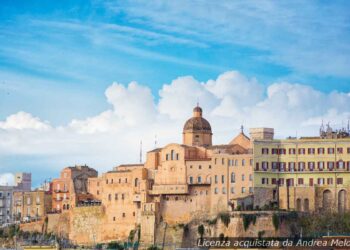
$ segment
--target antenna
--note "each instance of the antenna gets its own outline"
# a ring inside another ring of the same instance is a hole
[[[241,129],[241,133],[245,132],[244,131],[244,128],[243,123],[240,128]]]
[[[142,163],[142,139],[140,142],[140,163]]]
[[[156,149],[157,147],[157,135],[155,135],[155,140],[154,144],[156,145],[154,145]]]

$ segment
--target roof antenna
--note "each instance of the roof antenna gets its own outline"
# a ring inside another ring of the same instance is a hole
[[[142,139],[140,142],[140,163],[142,163]]]
[[[157,147],[157,135],[155,133],[155,140],[154,145],[156,149]]]
[[[241,130],[242,135],[244,132],[244,128],[243,123],[240,128]]]

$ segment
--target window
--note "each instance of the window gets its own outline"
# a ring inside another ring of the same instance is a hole
[[[238,160],[236,159],[234,163],[235,166],[238,166]]]
[[[253,159],[250,159],[249,163],[250,161],[250,166],[253,166]]]
[[[324,154],[325,150],[324,148],[318,148],[318,154]]]
[[[313,171],[314,169],[314,162],[308,162],[308,167],[310,171]]]
[[[222,194],[226,194],[226,188],[224,186],[222,189]]]
[[[190,175],[189,180],[190,184],[193,184],[193,177],[191,176]]]
[[[218,190],[217,186],[214,190],[214,193],[217,194],[218,194]]]
[[[313,178],[309,178],[309,186],[313,186]]]
[[[276,179],[277,178],[272,178],[271,181],[272,186],[273,185],[277,184]]]
[[[225,176],[223,174],[222,176],[221,180],[222,178],[222,183],[225,183]]]
[[[264,161],[263,163],[262,161],[262,169],[265,171],[267,171],[268,167],[268,162]]]
[[[215,158],[214,163],[216,166],[217,162],[217,158]]]
[[[282,148],[280,149],[279,150],[279,154],[286,154],[286,149]]]
[[[241,191],[242,189],[242,193],[245,193],[245,187],[242,187]]]
[[[202,181],[202,180],[201,176],[198,176],[197,181],[199,183],[203,182]]]
[[[345,165],[343,161],[338,161],[337,163],[337,167],[340,169],[344,169]]]
[[[328,150],[328,154],[334,154],[334,148],[328,148],[327,152]]]
[[[262,154],[269,154],[269,149],[267,148],[262,148]]]
[[[300,162],[298,163],[299,171],[304,171],[305,167],[305,162]]]
[[[226,164],[225,163],[225,161],[223,157],[222,159],[222,165]]]
[[[315,154],[315,148],[308,148],[308,154],[310,155],[311,153],[311,155]]]
[[[262,178],[261,181],[262,184],[269,184],[268,178]]]
[[[118,195],[119,194],[115,193],[115,200],[118,200]]]
[[[271,152],[272,150],[272,154],[278,154],[278,149],[274,148],[272,148]]]
[[[252,195],[253,191],[253,187],[249,187],[249,193],[251,193]]]
[[[280,178],[279,181],[279,185],[282,186],[284,185],[284,178]]]
[[[119,178],[119,183],[121,183],[121,178]]]
[[[135,178],[134,182],[134,186],[137,187],[138,187],[139,182],[138,179],[139,178]]]
[[[177,152],[176,156],[176,160],[179,160],[179,154]]]
[[[230,188],[231,194],[234,194],[234,187],[232,187]]]
[[[170,160],[169,159],[169,154],[166,154],[166,161]]]
[[[328,185],[332,185],[333,183],[333,178],[327,178],[327,183]]]
[[[215,175],[215,182],[217,185],[218,181],[218,177],[219,176]]]
[[[171,150],[171,160],[174,160],[175,158],[175,154],[174,150]]]
[[[235,175],[233,171],[231,174],[231,183],[235,183]]]
[[[242,162],[242,166],[245,166],[245,160],[243,158]]]
[[[113,184],[113,179],[111,179],[111,184]]]
[[[125,213],[122,213],[122,217],[125,218],[126,214],[125,216]]]
[[[334,166],[334,162],[327,162],[327,166],[329,170],[333,170]]]
[[[289,150],[289,154],[294,155],[296,154],[296,149],[294,148],[290,148]]]
[[[318,166],[319,170],[323,170],[324,168],[324,162],[318,162]]]
[[[243,173],[242,175],[242,181],[246,180],[245,179],[245,175]]]
[[[275,171],[278,169],[278,162],[272,162],[272,170]]]
[[[304,155],[305,153],[305,148],[299,148],[298,151],[299,154]]]
[[[324,178],[318,178],[317,181],[318,185],[323,185],[324,183]]]
[[[302,178],[298,178],[298,185],[303,185],[304,183],[304,179]]]
[[[343,154],[343,148],[337,148],[337,153],[339,154]]]
[[[202,169],[202,166],[200,164],[198,168],[201,169]]]
[[[289,161],[288,166],[290,172],[294,172],[295,168],[295,162],[290,162]]]
[[[121,200],[124,200],[125,195],[123,193],[121,198],[123,199]]]
[[[350,147],[347,148],[347,153],[350,154]]]
[[[211,165],[209,165],[209,169],[211,169]]]
[[[337,183],[338,185],[342,185],[343,183],[343,178],[337,178]]]
[[[106,184],[108,184],[108,179],[106,179]]]
[[[113,221],[117,220],[116,219],[116,217],[113,217]]]
[[[252,181],[253,181],[253,175],[251,173],[249,176],[249,180]]]
[[[111,201],[111,194],[108,195],[108,200]]]

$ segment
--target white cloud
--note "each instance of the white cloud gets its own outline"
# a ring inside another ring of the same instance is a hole
[[[11,173],[3,173],[5,174],[0,174],[0,185],[9,186],[11,186],[15,184],[14,179],[15,179],[13,174]]]
[[[2,129],[9,130],[13,129],[18,130],[28,129],[41,130],[46,130],[50,128],[50,127],[49,123],[45,121],[45,122],[41,121],[39,118],[35,117],[31,114],[22,111],[18,112],[18,113],[8,116],[5,121],[1,122],[0,123],[0,128]]]
[[[159,92],[160,100],[156,102],[149,87],[132,82],[125,86],[119,83],[114,83],[105,90],[106,99],[113,107],[94,116],[83,119],[73,119],[68,125],[57,127],[50,127],[49,122],[44,122],[30,114],[21,112],[10,116],[0,123],[0,156],[34,156],[40,159],[44,158],[48,165],[56,171],[67,165],[86,164],[96,167],[99,171],[105,171],[120,163],[139,162],[140,141],[143,141],[143,152],[153,149],[156,134],[159,147],[171,142],[181,142],[182,126],[191,115],[192,109],[198,100],[203,109],[205,118],[211,123],[214,135],[214,143],[227,143],[238,131],[242,122],[246,128],[262,126],[274,127],[278,137],[294,136],[297,130],[299,135],[317,135],[319,126],[323,118],[325,123],[330,122],[338,127],[350,114],[347,109],[350,104],[350,94],[336,92],[324,93],[305,85],[282,82],[273,83],[266,87],[254,79],[249,79],[238,72],[232,71],[219,75],[216,79],[205,82],[201,82],[190,76],[180,77],[163,86]]]

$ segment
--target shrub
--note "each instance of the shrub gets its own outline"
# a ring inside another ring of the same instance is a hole
[[[222,223],[224,223],[224,224],[227,228],[230,222],[230,214],[226,212],[223,212],[219,214],[220,220],[221,218]]]
[[[249,226],[251,223],[252,221],[255,226],[256,221],[256,215],[252,214],[243,214],[243,222],[244,230],[246,231],[249,227]]]
[[[273,224],[276,231],[277,231],[279,227],[280,219],[277,213],[274,213],[272,219]]]
[[[118,242],[114,241],[111,242],[107,244],[107,249],[113,249],[120,250],[124,250],[124,246]]]
[[[149,250],[160,250],[160,248],[158,246],[154,245],[151,246],[146,249]]]
[[[198,232],[201,238],[203,238],[203,237],[205,230],[204,226],[202,224],[198,226]]]

